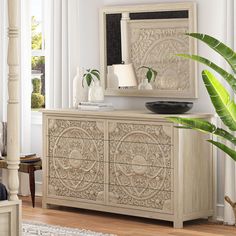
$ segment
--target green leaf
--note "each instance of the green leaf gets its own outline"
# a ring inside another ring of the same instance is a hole
[[[178,123],[185,126],[180,126],[176,128],[192,129],[200,131],[206,133],[211,133],[221,138],[229,141],[235,145],[236,145],[236,136],[235,138],[232,134],[225,130],[220,128],[218,128],[213,124],[205,120],[197,118],[191,118],[173,117],[167,117],[167,119],[175,123]]]
[[[137,69],[139,70],[140,69],[147,69],[146,77],[146,79],[147,77],[149,84],[152,79],[154,80],[152,81],[155,81],[157,74],[157,70],[156,72],[153,68],[146,66],[141,66]]]
[[[236,94],[236,78],[231,74],[226,71],[214,63],[207,59],[203,57],[196,55],[180,54],[176,54],[179,56],[197,61],[208,66],[214,70],[222,76],[228,83],[234,91]]]
[[[217,113],[223,122],[230,130],[235,131],[236,131],[236,104],[230,98],[230,96],[228,92],[220,82],[216,79],[212,73],[206,70],[205,69],[202,73],[202,77],[213,104]]]
[[[153,69],[151,69],[153,74],[153,81],[155,81],[157,75],[157,71]]]
[[[87,85],[90,86],[93,79],[91,74],[89,72],[86,76]]]
[[[95,71],[97,70],[92,70],[90,73],[95,76],[98,80],[100,80],[100,76],[99,72]]]
[[[190,33],[186,35],[188,35],[190,36],[198,39],[205,43],[218,53],[224,57],[224,58],[228,63],[231,67],[234,72],[236,72],[236,53],[230,48],[215,38],[211,36],[205,34],[195,33]]]
[[[174,126],[175,128],[182,129],[193,129],[193,128],[186,126]]]
[[[236,137],[227,131],[223,129],[219,128],[217,128],[215,132],[213,134],[229,141],[235,145],[236,145]]]
[[[146,74],[146,76],[148,80],[148,82],[150,82],[152,78],[152,71],[149,69]]]
[[[196,130],[199,130],[203,132],[212,133],[216,130],[216,126],[205,120],[197,118],[191,118],[173,117],[167,117],[167,119],[175,123],[179,123],[180,124]]]
[[[95,69],[94,69],[90,72],[97,72],[95,73],[100,74],[99,70]]]
[[[211,143],[214,145],[230,156],[235,162],[236,160],[236,151],[230,148],[224,144],[216,141],[210,140],[207,141]]]
[[[137,69],[148,69],[149,71],[150,67],[144,66],[142,66]]]

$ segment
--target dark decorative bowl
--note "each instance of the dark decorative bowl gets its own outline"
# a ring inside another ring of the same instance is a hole
[[[160,114],[180,114],[184,113],[188,111],[193,107],[193,103],[191,102],[185,102],[167,101],[156,101],[154,102],[146,102],[145,106],[146,106],[147,109],[155,113]]]

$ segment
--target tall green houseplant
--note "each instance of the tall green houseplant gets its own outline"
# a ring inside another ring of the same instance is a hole
[[[205,120],[201,119],[192,118],[170,117],[168,118],[172,121],[183,125],[184,126],[180,128],[189,128],[203,132],[212,134],[216,136],[220,139],[229,141],[232,145],[227,147],[222,141],[207,140],[212,144],[220,149],[231,157],[236,162],[236,153],[235,149],[231,147],[233,145],[236,146],[236,138],[230,131],[236,131],[236,106],[235,101],[231,98],[230,94],[227,90],[211,72],[207,70],[202,70],[202,78],[209,95],[212,103],[215,108],[216,112],[220,118],[223,123],[228,127],[229,131],[226,130],[215,126],[215,125]],[[223,77],[232,89],[236,95],[236,78],[234,74],[236,71],[236,53],[230,48],[215,38],[208,35],[196,33],[190,33],[188,35],[201,41],[205,43],[224,58],[229,65],[233,73],[228,72],[219,66],[212,62],[206,58],[196,55],[180,54],[179,56],[197,61],[206,65]],[[232,207],[236,218],[236,204],[231,201],[229,197],[226,196],[225,199]]]

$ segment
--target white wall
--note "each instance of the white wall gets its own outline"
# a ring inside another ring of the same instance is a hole
[[[93,67],[99,68],[99,8],[105,5],[112,5],[143,4],[163,2],[165,0],[128,0],[87,0],[89,1],[79,0],[79,22],[75,22],[78,26],[80,38],[79,45],[80,67],[90,68]],[[219,0],[197,0],[198,12],[198,32],[206,33],[214,36],[221,40],[225,41],[224,27],[225,1]],[[144,102],[156,100],[155,98],[139,98],[117,97],[107,97],[106,101],[112,102],[116,108],[130,109],[144,109]],[[200,74],[204,66],[199,65],[199,98],[193,101],[194,103],[193,112],[214,112],[213,108],[202,81]],[[35,152],[41,153],[41,126],[37,124],[32,126],[32,151]],[[201,43],[198,46],[198,53],[213,60],[218,64],[222,64],[222,62],[218,56],[211,50]],[[222,190],[223,186],[221,180],[222,171],[219,168],[218,177],[220,180],[218,183],[219,190],[218,191],[218,203],[223,204]],[[179,2],[179,0],[170,0],[167,2]],[[41,177],[37,177],[39,182]]]
[[[96,66],[98,69],[99,63],[99,13],[99,9],[103,4],[103,0],[79,0],[79,19],[78,26],[80,38],[79,45],[80,52],[79,50],[78,54],[79,52],[80,65],[86,68],[91,68],[89,67]]]

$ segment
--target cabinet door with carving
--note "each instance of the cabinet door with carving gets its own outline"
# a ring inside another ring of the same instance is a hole
[[[173,150],[172,139],[173,126],[167,123],[154,123],[136,122],[136,123],[117,121],[108,123],[108,136],[109,140],[108,144],[109,152],[109,174],[108,197],[109,204],[115,206],[125,206],[131,208],[148,210],[157,212],[172,213],[173,211],[173,167],[172,154]]]
[[[54,198],[71,199],[89,201],[104,202],[104,121],[67,118],[49,118],[47,124],[48,128],[47,139],[47,163],[48,167],[47,180],[47,195]]]

